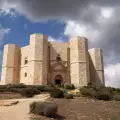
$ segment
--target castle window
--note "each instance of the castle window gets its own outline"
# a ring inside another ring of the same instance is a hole
[[[24,76],[27,77],[27,73],[25,72]]]
[[[59,54],[58,54],[56,58],[57,61],[61,61],[61,58]]]
[[[28,62],[28,58],[26,56],[24,63],[25,64],[29,63]]]

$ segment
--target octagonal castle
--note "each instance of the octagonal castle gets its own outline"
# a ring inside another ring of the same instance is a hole
[[[19,45],[12,44],[8,44],[4,46],[4,53],[3,57],[2,70],[1,83],[2,85],[11,83],[16,84],[23,83],[29,85],[41,85],[52,84],[69,83],[73,84],[77,87],[86,86],[89,84],[97,85],[97,86],[105,84],[104,79],[104,70],[103,59],[102,50],[99,48],[95,48],[88,50],[88,42],[87,38],[78,36],[74,37],[73,36],[69,42],[62,42],[54,41],[52,42],[48,41],[48,37],[44,35],[40,34],[33,34],[31,35],[30,36],[30,41],[28,46],[22,47],[17,46]]]

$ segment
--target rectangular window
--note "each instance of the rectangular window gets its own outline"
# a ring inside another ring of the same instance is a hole
[[[24,63],[25,64],[29,63],[28,62],[28,58],[26,56]]]
[[[24,76],[27,77],[27,73],[25,73]]]

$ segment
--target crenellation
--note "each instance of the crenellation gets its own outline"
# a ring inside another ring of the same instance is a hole
[[[2,69],[2,79],[1,84],[16,83],[14,84],[22,83],[32,85],[39,85],[54,84],[69,83],[73,84],[77,87],[86,86],[90,83],[94,84],[95,85],[103,85],[105,84],[104,79],[104,72],[103,57],[103,53],[101,49],[100,48],[90,49],[88,52],[88,42],[87,38],[78,36],[72,37],[68,42],[56,41],[48,41],[48,36],[41,34],[35,34],[37,33],[30,35],[29,45],[20,48],[20,47],[14,44],[8,44],[4,46],[4,51]]]

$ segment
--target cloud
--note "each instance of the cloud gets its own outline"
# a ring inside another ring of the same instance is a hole
[[[120,71],[119,73],[120,69],[120,63],[115,64],[111,65],[113,64],[109,65],[108,64],[105,68],[105,76],[106,82],[105,80],[106,86],[112,86],[118,88],[120,88]]]
[[[50,36],[48,37],[48,41],[52,42],[56,41],[61,42],[65,42],[60,38],[58,38],[56,39]]]
[[[3,40],[5,36],[5,35],[9,33],[11,29],[9,28],[3,28],[1,24],[0,27],[0,47],[2,44]]]
[[[17,15],[17,12],[15,11],[16,10],[11,8],[15,8],[15,5],[10,5],[6,2],[4,2],[2,5],[1,9],[0,10],[0,16],[4,16],[8,15],[13,18],[14,17],[18,16]],[[5,0],[4,0],[4,1],[5,1]]]
[[[51,1],[45,0],[28,0],[16,0],[1,0],[0,3],[0,8],[4,6],[10,6],[7,8],[14,8],[16,12],[27,17],[30,21],[35,22],[39,22],[45,20],[55,19],[64,21],[66,25],[64,32],[64,35],[70,36],[75,35],[79,35],[87,37],[89,40],[89,48],[94,47],[98,47],[103,49],[104,55],[105,64],[116,65],[114,64],[118,65],[119,64],[120,56],[119,58],[120,48],[119,46],[120,42],[120,17],[119,13],[120,9],[119,7],[120,5],[120,1],[118,0],[117,1],[111,0],[113,1],[107,0],[58,0],[60,1],[52,0]],[[49,39],[54,41],[54,39],[53,38],[49,38]],[[7,5],[3,2],[6,1]],[[110,69],[112,68],[108,67],[106,67]],[[109,69],[104,68],[107,70]]]
[[[9,33],[11,29],[9,28],[0,28],[0,40],[4,40],[3,39],[6,33],[7,35]]]

